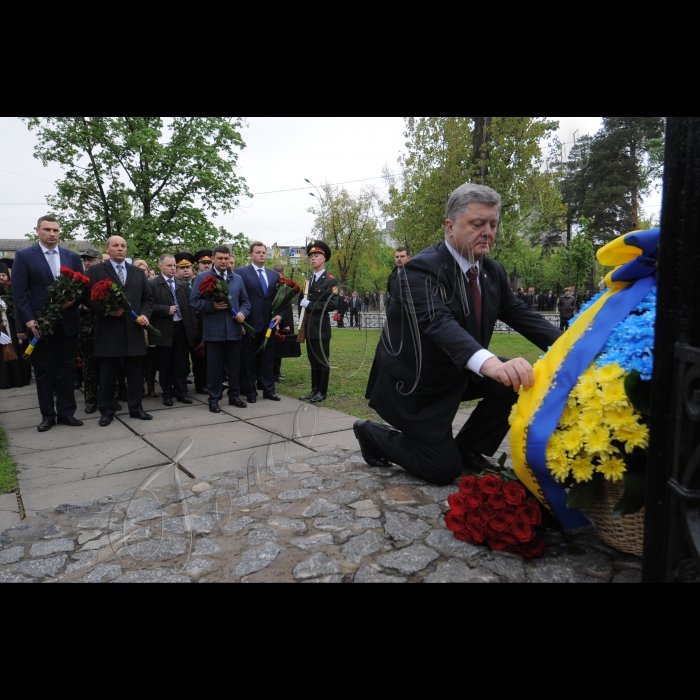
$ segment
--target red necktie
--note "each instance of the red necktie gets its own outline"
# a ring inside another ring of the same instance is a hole
[[[471,268],[467,274],[470,284],[475,306],[476,315],[479,331],[481,334],[482,322],[482,297],[478,279],[479,279],[479,272],[478,268]]]

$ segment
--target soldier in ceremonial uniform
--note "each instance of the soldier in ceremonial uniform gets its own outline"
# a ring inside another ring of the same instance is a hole
[[[89,415],[96,413],[98,406],[99,363],[94,356],[94,340],[96,325],[96,318],[92,311],[85,306],[81,304],[80,313],[81,329],[79,339],[79,350],[83,365],[83,384],[85,396],[85,413]],[[88,249],[81,257],[86,274],[90,268],[102,262],[102,254],[93,249]]]
[[[176,278],[181,281],[187,284],[189,290],[191,293],[193,286],[195,277],[193,269],[195,262],[195,256],[188,252],[180,252],[175,255],[176,265]]]
[[[206,272],[212,269],[213,263],[213,257],[212,250],[202,250],[195,253],[195,261],[199,267],[197,275]]]
[[[326,265],[332,255],[331,250],[325,242],[315,241],[306,248],[314,273],[311,281],[308,299],[302,294],[300,298],[300,309],[305,307],[307,317],[305,323],[308,355],[312,371],[312,393],[299,399],[317,404],[324,402],[327,398],[330,375],[330,343],[332,335],[329,313],[338,311],[339,293],[337,280],[326,272]]]

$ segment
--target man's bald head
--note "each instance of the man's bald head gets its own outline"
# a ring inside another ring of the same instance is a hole
[[[123,264],[127,254],[127,245],[126,240],[118,236],[113,236],[107,241],[106,253],[112,261],[118,264]]]

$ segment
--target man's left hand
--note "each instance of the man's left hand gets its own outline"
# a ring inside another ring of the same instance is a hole
[[[65,310],[66,310],[71,307],[76,303],[76,302],[75,298],[73,301],[69,302],[64,302],[62,305],[62,309]]]
[[[275,324],[275,328],[278,328],[283,319],[283,317],[279,315],[272,319],[273,324],[274,322]]]
[[[481,374],[513,389],[516,394],[519,393],[521,388],[526,392],[530,390],[534,385],[534,371],[529,362],[522,358],[518,358],[505,363],[494,357],[488,360],[483,366],[481,370]]]

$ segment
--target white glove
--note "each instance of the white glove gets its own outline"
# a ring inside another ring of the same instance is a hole
[[[2,346],[11,345],[11,338],[5,334],[1,332],[0,333],[0,345]]]
[[[5,304],[4,300],[0,299],[0,310],[2,311],[6,311],[7,309],[6,302]]]
[[[310,306],[310,302],[307,300],[302,300],[300,305],[304,308],[308,308]]]

